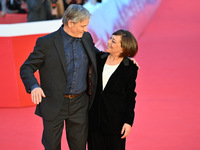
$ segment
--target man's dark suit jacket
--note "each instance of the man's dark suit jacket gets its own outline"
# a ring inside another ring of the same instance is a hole
[[[99,53],[97,56],[98,79],[97,84],[97,89],[95,98],[91,109],[89,115],[90,119],[89,120],[90,130],[100,130],[107,134],[116,135],[120,135],[123,124],[126,123],[130,124],[132,126],[134,118],[135,99],[136,95],[135,88],[136,84],[136,80],[138,67],[130,60],[126,56],[115,71],[111,76],[103,91],[102,88],[102,74],[104,65],[107,59],[108,54],[104,53]]]
[[[47,120],[53,120],[57,115],[63,103],[66,85],[66,75],[67,77],[66,66],[65,55],[62,36],[61,33],[61,28],[55,32],[39,38],[38,39],[34,48],[34,51],[30,54],[28,58],[20,68],[20,74],[23,82],[25,86],[27,92],[30,93],[31,87],[36,84],[39,84],[37,80],[34,75],[35,71],[39,70],[40,80],[40,85],[47,97],[42,98],[42,102],[38,105],[37,105],[35,113],[40,116]],[[95,49],[93,41],[91,36],[88,32],[84,33],[82,38],[82,42],[88,55],[89,60],[89,64],[88,79],[89,80],[88,85],[88,93],[90,97],[90,107],[94,98],[95,93],[96,89],[97,79],[97,71],[96,60]]]

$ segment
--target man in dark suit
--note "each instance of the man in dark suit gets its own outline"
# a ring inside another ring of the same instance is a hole
[[[29,56],[20,69],[20,74],[23,82],[28,93],[31,93],[31,96],[33,103],[37,104],[36,111],[35,113],[43,118],[43,123],[44,129],[43,131],[42,142],[46,150],[61,150],[61,139],[64,123],[65,121],[68,145],[71,150],[85,150],[86,146],[88,127],[88,111],[92,103],[95,94],[97,78],[97,73],[95,49],[91,35],[87,31],[87,27],[91,14],[83,7],[81,5],[73,4],[68,7],[63,16],[62,20],[63,24],[57,31],[42,37],[38,38],[33,52]],[[34,74],[39,69],[40,79],[40,86]]]

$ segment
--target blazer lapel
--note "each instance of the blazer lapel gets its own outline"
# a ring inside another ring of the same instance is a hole
[[[99,83],[98,81],[99,86],[102,86],[100,88],[103,92],[104,91],[106,87],[105,87],[103,91],[103,87],[103,69],[106,61],[109,54],[108,53],[104,53],[106,54],[101,55],[100,59],[101,57],[101,61],[97,63],[98,65],[98,77]]]
[[[104,92],[107,88],[108,90],[112,84],[113,85],[115,82],[115,81],[119,80],[119,75],[120,77],[122,73],[123,74],[125,70],[125,66],[128,66],[129,64],[128,58],[125,57],[122,61],[117,68],[110,77],[104,89]]]
[[[61,62],[62,65],[65,73],[67,77],[66,65],[66,61],[64,48],[62,34],[61,36],[60,28],[57,32],[56,36],[54,37],[54,41],[56,48],[57,51],[59,55]]]

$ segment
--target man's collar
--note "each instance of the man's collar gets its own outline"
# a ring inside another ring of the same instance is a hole
[[[62,24],[61,29],[61,33],[64,38],[65,38],[67,43],[69,43],[73,41],[74,40],[82,41],[81,40],[81,38],[78,38],[70,36],[69,34],[65,32],[63,28],[64,27]]]

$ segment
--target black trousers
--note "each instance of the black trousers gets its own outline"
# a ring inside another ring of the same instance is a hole
[[[96,131],[89,131],[88,144],[88,150],[125,150],[125,145],[126,139],[121,139],[121,138],[120,134],[119,136],[115,135],[109,135],[102,132],[98,130],[94,130]]]
[[[86,145],[88,134],[88,110],[89,98],[87,94],[83,92],[83,94],[73,99],[65,98],[63,105],[58,115],[55,120],[51,121],[47,121],[43,119],[43,124],[44,128],[43,133],[42,142],[45,148],[45,150],[61,150],[61,140],[64,124],[65,121],[66,130],[66,134],[67,140],[70,150],[84,150],[86,149]]]

